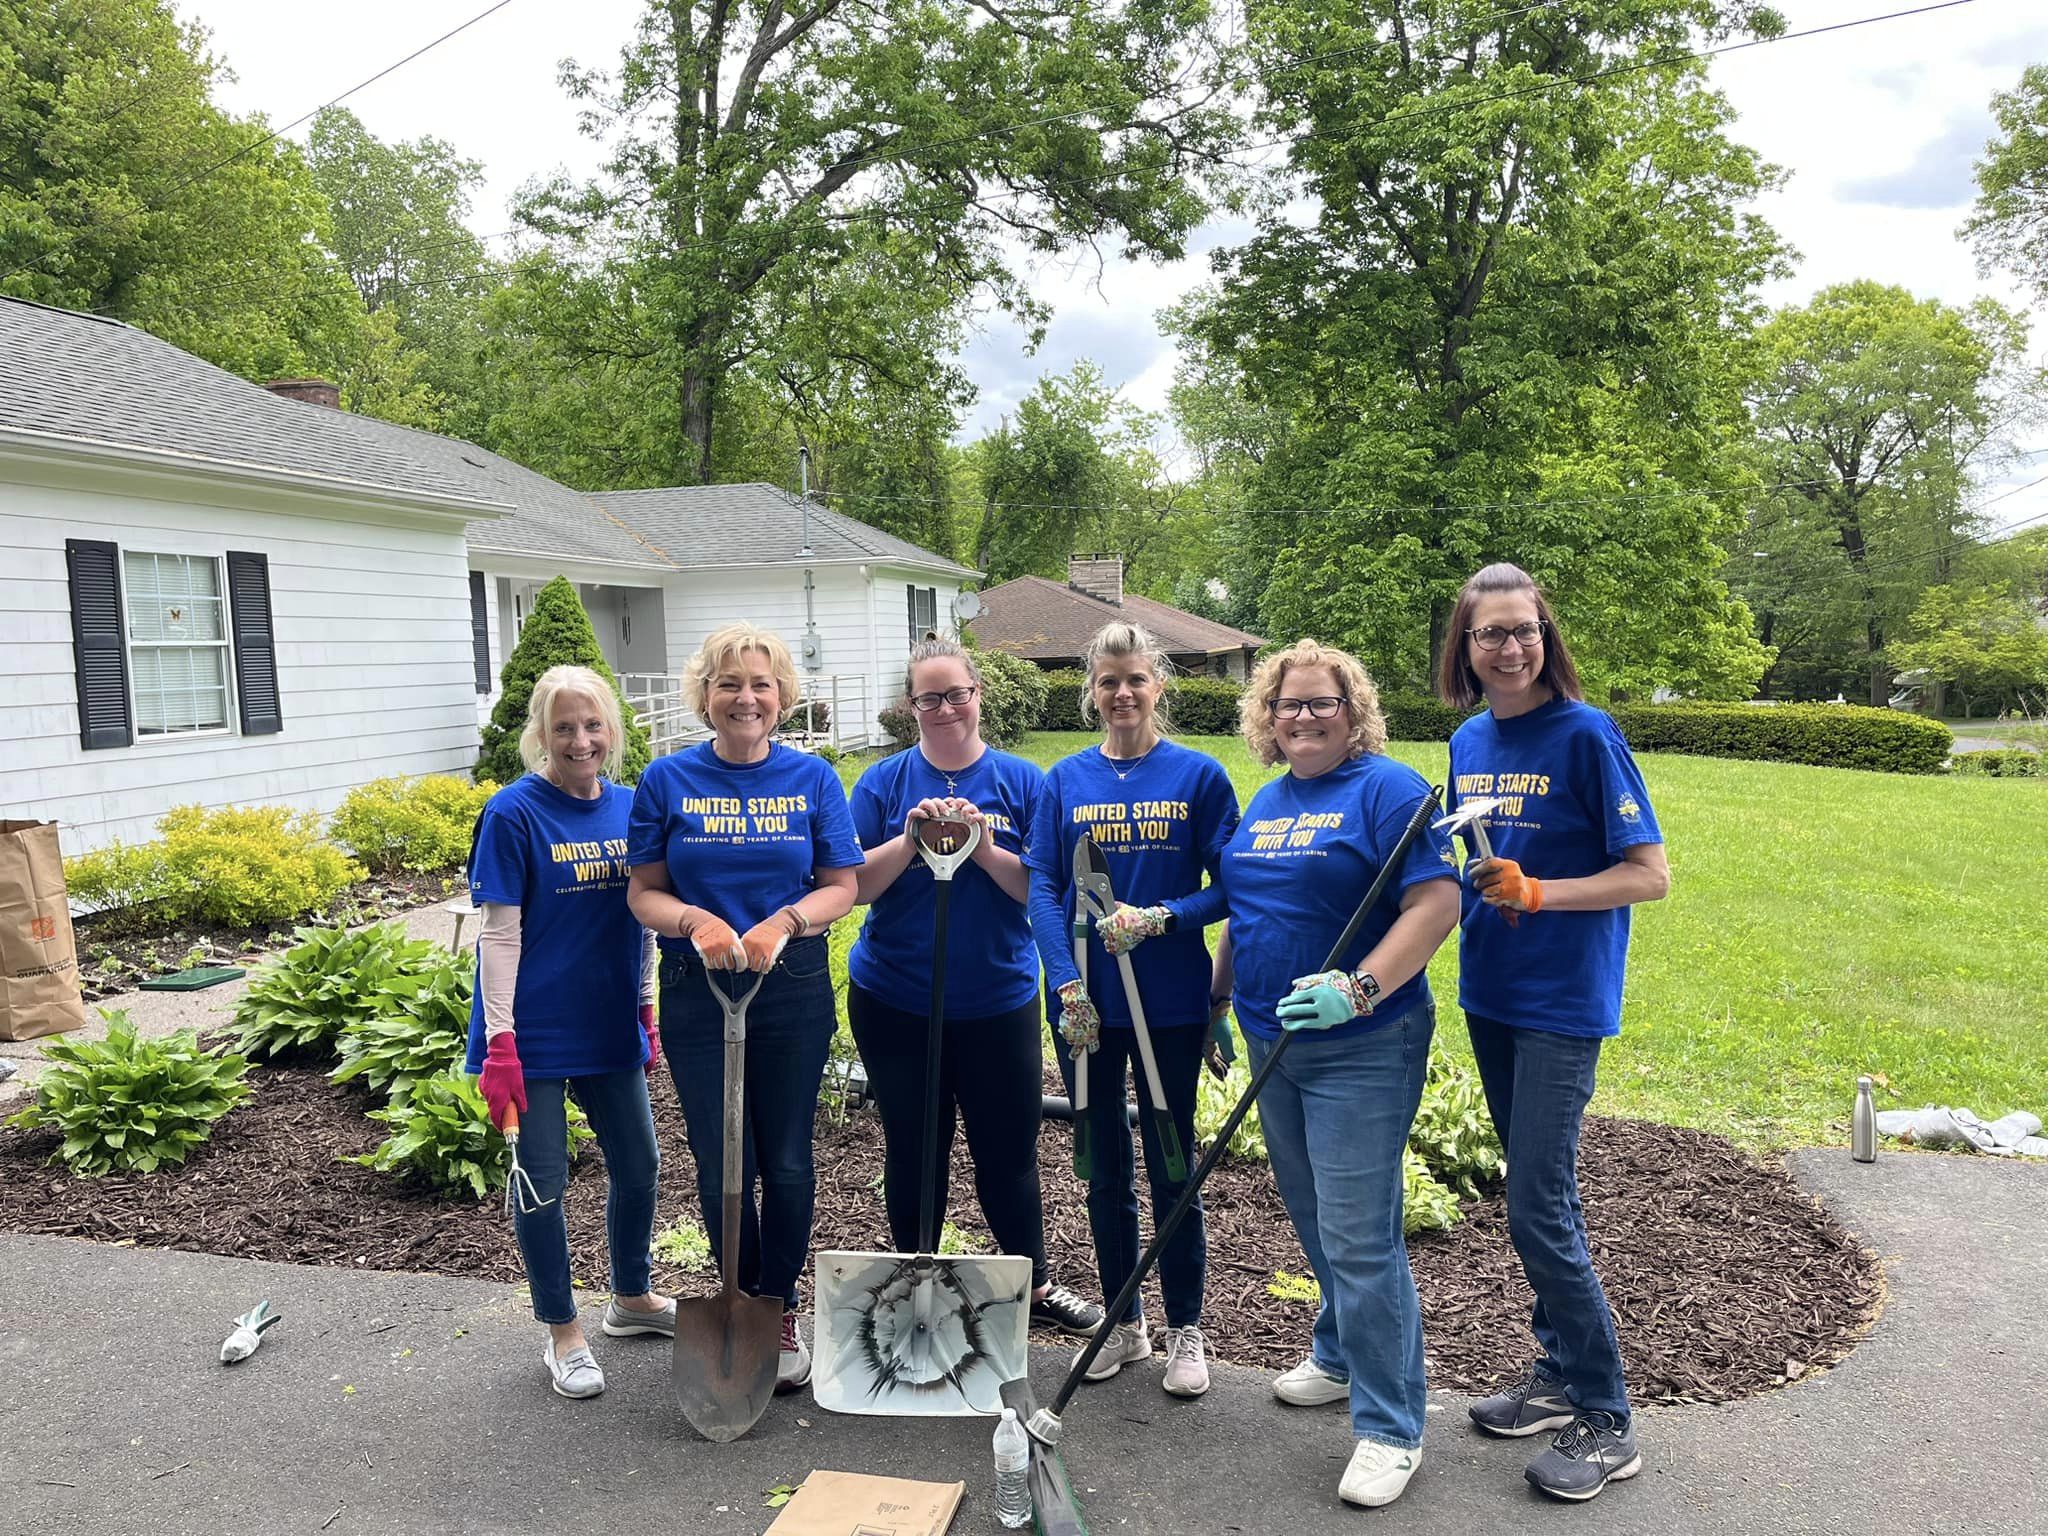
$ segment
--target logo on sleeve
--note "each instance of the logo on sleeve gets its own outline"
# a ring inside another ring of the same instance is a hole
[[[1624,791],[1619,796],[1616,803],[1616,811],[1622,819],[1629,822],[1639,821],[1641,816],[1641,807],[1631,793]]]

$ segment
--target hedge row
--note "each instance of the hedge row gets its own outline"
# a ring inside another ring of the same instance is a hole
[[[2018,748],[1988,749],[1956,754],[1953,761],[1954,772],[1965,775],[2010,778],[2027,778],[2048,777],[2048,760],[2038,753]]]
[[[1664,704],[1617,704],[1610,709],[1630,746],[1638,752],[1662,752],[1908,773],[1936,773],[1950,754],[1953,736],[1941,723],[1895,711],[1844,705],[1687,702]],[[1186,678],[1174,682],[1169,700],[1173,729],[1183,735],[1235,735],[1240,683],[1224,679]],[[1398,741],[1447,741],[1468,715],[1426,694],[1390,690],[1381,696],[1390,739]],[[1048,672],[1049,689],[1039,728],[1050,731],[1088,731],[1078,706],[1085,675],[1075,669]],[[2006,770],[2004,763],[1977,771],[2025,772],[2024,764]]]

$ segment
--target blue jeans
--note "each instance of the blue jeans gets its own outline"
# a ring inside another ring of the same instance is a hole
[[[1403,1153],[1423,1089],[1435,1020],[1434,1006],[1425,1003],[1364,1034],[1334,1039],[1300,1031],[1259,1095],[1258,1108],[1274,1177],[1322,1294],[1311,1343],[1314,1361],[1326,1374],[1349,1381],[1352,1430],[1357,1438],[1413,1450],[1422,1443],[1426,1404],[1421,1316],[1403,1233]],[[1249,1066],[1256,1075],[1279,1043],[1246,1033]]]
[[[1485,1095],[1507,1162],[1506,1193],[1510,1235],[1533,1293],[1532,1328],[1542,1355],[1538,1369],[1563,1383],[1567,1395],[1579,1408],[1626,1416],[1630,1412],[1622,1363],[1611,1311],[1591,1262],[1576,1175],[1576,1158],[1583,1114],[1593,1092],[1601,1039],[1519,1028],[1468,1014],[1467,1024]]]
[[[1092,1161],[1087,1204],[1104,1303],[1110,1303],[1129,1278],[1141,1254],[1135,1160],[1126,1107],[1126,1077],[1135,1078],[1140,1111],[1153,1107],[1133,1028],[1104,1028],[1099,1049],[1089,1054],[1088,1098]],[[1202,1026],[1153,1027],[1150,1036],[1167,1105],[1179,1135],[1188,1175],[1197,1161],[1194,1122],[1196,1084],[1209,1031]],[[1157,1267],[1169,1328],[1200,1324],[1206,1269],[1206,1238],[1203,1208],[1198,1194],[1187,1217],[1159,1257]],[[1169,1180],[1151,1116],[1141,1112],[1139,1122],[1155,1226],[1169,1214],[1188,1182]],[[1056,1054],[1071,1095],[1075,1062],[1063,1047]],[[1133,1297],[1120,1323],[1137,1323],[1143,1316],[1141,1293]]]
[[[791,941],[749,1005],[746,1023],[741,1229],[736,1282],[745,1294],[780,1297],[788,1309],[797,1306],[797,1286],[808,1256],[815,1202],[813,1131],[820,1084],[837,1020],[824,935]],[[707,989],[705,967],[694,953],[663,951],[661,966],[661,1041],[685,1120],[687,1141],[696,1166],[701,1213],[714,1258],[723,1263],[723,1189],[724,1014]],[[750,972],[715,973],[713,983],[735,998],[754,983]]]
[[[535,1318],[546,1324],[573,1323],[579,1314],[573,1294],[563,1198],[568,1170],[565,1089],[585,1111],[603,1153],[608,1177],[606,1223],[612,1290],[617,1295],[637,1296],[647,1292],[651,1283],[650,1246],[656,1204],[659,1158],[644,1072],[637,1069],[573,1078],[525,1078],[528,1107],[520,1122],[520,1160],[545,1205],[530,1214],[515,1208],[515,1229],[526,1270]]]

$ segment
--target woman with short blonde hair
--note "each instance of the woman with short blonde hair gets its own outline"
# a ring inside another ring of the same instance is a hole
[[[749,1009],[745,1059],[747,1147],[738,1284],[748,1294],[779,1297],[785,1310],[777,1391],[794,1390],[810,1378],[810,1356],[797,1323],[798,1283],[808,1253],[815,1202],[812,1132],[819,1086],[837,1019],[825,931],[852,908],[862,856],[838,774],[824,759],[775,741],[775,731],[797,701],[798,683],[788,648],[773,632],[742,622],[711,632],[685,670],[686,699],[713,732],[712,739],[657,759],[640,778],[627,847],[633,910],[660,938],[661,1031],[696,1167],[701,1214],[716,1258],[722,1259],[723,1012],[707,990],[705,972],[743,969],[766,973]]]
[[[625,846],[635,792],[614,782],[625,740],[620,707],[610,683],[592,669],[567,665],[547,669],[534,685],[519,750],[531,771],[494,794],[479,817],[469,870],[471,893],[483,912],[467,1059],[494,1123],[504,1130],[518,1115],[523,1162],[541,1203],[514,1211],[535,1317],[550,1328],[544,1359],[554,1391],[568,1398],[594,1397],[606,1383],[582,1330],[572,1288],[564,1211],[568,1167],[566,1098],[573,1093],[599,1139],[611,1188],[605,1209],[613,1294],[602,1320],[606,1335],[674,1334],[675,1303],[650,1291],[650,1248],[659,1160],[646,1083],[658,1054],[647,934],[629,907],[624,864],[600,850]]]
[[[1429,789],[1419,772],[1382,754],[1386,726],[1365,667],[1344,651],[1305,639],[1262,660],[1242,696],[1243,738],[1263,763],[1285,762],[1289,772],[1258,790],[1222,857],[1230,922],[1216,955],[1211,1006],[1234,1007],[1256,1075],[1287,1031],[1315,1031],[1295,1040],[1261,1088],[1258,1104],[1273,1174],[1321,1291],[1310,1354],[1272,1383],[1279,1400],[1303,1406],[1348,1401],[1353,1450],[1338,1489],[1343,1500],[1372,1507],[1397,1499],[1419,1462],[1426,1404],[1420,1310],[1403,1240],[1403,1151],[1420,1099],[1436,1017],[1425,966],[1457,921],[1458,894],[1450,844],[1441,832],[1417,839],[1334,968],[1321,969]]]

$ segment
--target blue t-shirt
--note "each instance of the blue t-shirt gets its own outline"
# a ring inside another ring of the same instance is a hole
[[[1369,752],[1308,780],[1287,774],[1258,790],[1224,852],[1221,880],[1228,898],[1236,1017],[1246,1032],[1272,1040],[1282,1033],[1275,1007],[1297,978],[1323,970],[1328,954],[1430,787],[1413,767]],[[1457,855],[1446,834],[1426,829],[1414,841],[1338,964],[1352,970],[1394,925],[1404,892],[1423,881],[1456,878]],[[1425,970],[1377,999],[1374,1013],[1323,1032],[1328,1039],[1362,1033],[1432,1000]]]
[[[521,943],[513,1009],[517,1047],[525,1073],[541,1078],[593,1075],[638,1068],[646,1050],[638,1020],[644,930],[627,907],[627,841],[634,791],[605,781],[594,801],[572,797],[541,775],[529,773],[493,794],[480,818],[469,877],[472,901],[521,907]],[[484,1058],[483,979],[479,973],[471,1015],[466,1070],[479,1072]]]
[[[1234,790],[1222,766],[1208,755],[1163,739],[1134,765],[1119,770],[1094,746],[1064,759],[1048,771],[1034,808],[1024,861],[1030,871],[1030,923],[1045,972],[1052,1021],[1058,1023],[1057,987],[1077,977],[1071,932],[1075,900],[1072,876],[1074,844],[1090,831],[1105,852],[1115,900],[1130,907],[1165,906],[1176,916],[1175,931],[1147,940],[1130,954],[1149,1027],[1206,1025],[1211,968],[1202,928],[1226,916],[1221,886],[1202,887],[1204,872],[1213,877],[1240,816]],[[1115,959],[1089,935],[1089,990],[1106,1028],[1132,1026]]]
[[[1558,698],[1524,714],[1502,720],[1485,711],[1466,721],[1451,738],[1449,809],[1467,797],[1500,796],[1508,803],[1487,821],[1492,850],[1539,880],[1589,877],[1610,868],[1630,846],[1663,842],[1642,777],[1612,717],[1580,701]],[[1549,911],[1522,915],[1518,926],[1510,926],[1499,909],[1487,906],[1467,884],[1464,890],[1460,954],[1460,1004],[1467,1012],[1515,1026],[1589,1037],[1618,1035],[1630,920],[1628,906],[1595,912]]]
[[[863,847],[874,848],[899,835],[911,807],[928,798],[961,797],[981,809],[996,845],[1021,856],[1042,774],[1034,763],[991,748],[968,768],[947,778],[915,746],[872,765],[855,785],[851,798],[852,821]],[[949,1016],[980,1017],[1007,1012],[1030,1002],[1038,986],[1038,963],[1025,906],[1005,893],[985,870],[970,860],[953,874],[945,1006]],[[925,1006],[930,994],[936,881],[921,857],[917,857],[872,905],[849,957],[849,978],[860,987],[913,1011]]]
[[[772,741],[766,758],[751,764],[728,763],[707,742],[655,759],[641,777],[633,802],[627,861],[631,866],[665,862],[672,892],[685,903],[713,912],[741,935],[777,911],[797,901],[814,888],[813,869],[853,867],[863,863],[838,775],[825,759]],[[666,949],[688,949],[688,941],[663,935],[659,942]]]

